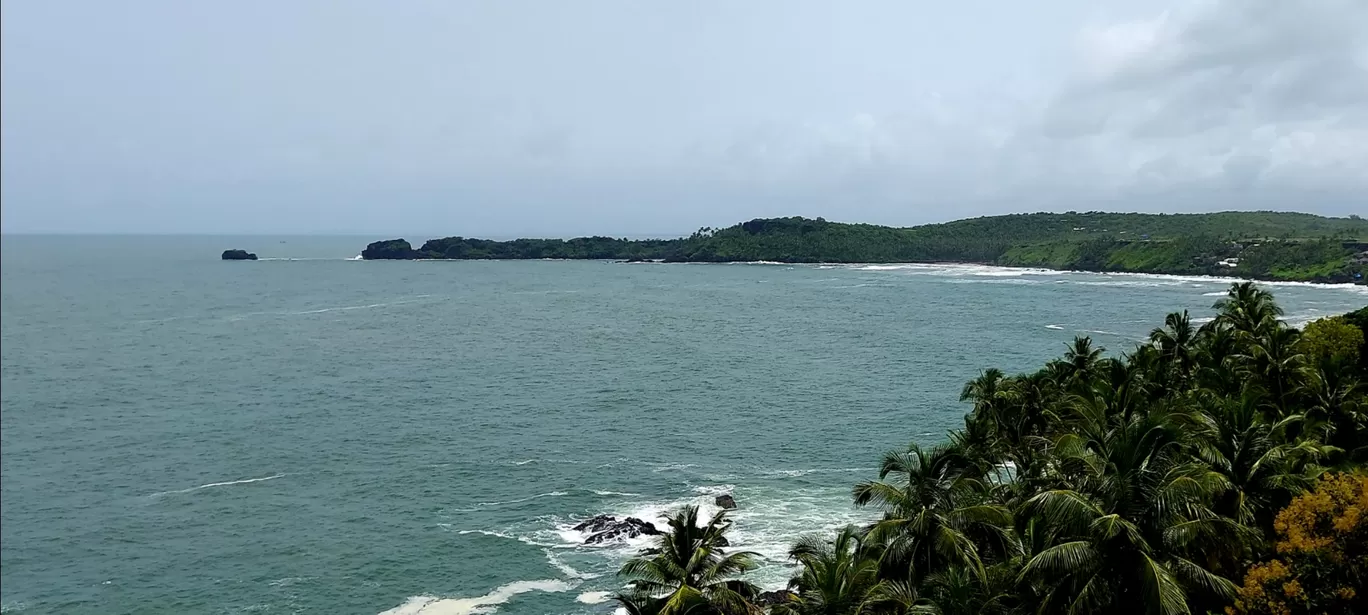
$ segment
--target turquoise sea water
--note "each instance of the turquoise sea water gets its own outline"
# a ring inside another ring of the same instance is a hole
[[[603,595],[619,586],[611,574],[635,546],[582,547],[568,525],[601,512],[646,516],[723,491],[736,495],[734,543],[773,560],[757,577],[765,585],[783,584],[783,552],[796,536],[869,517],[849,506],[849,485],[873,475],[879,452],[918,439],[932,443],[960,422],[959,387],[984,367],[1027,370],[1060,353],[1074,335],[1089,335],[1112,350],[1127,349],[1176,308],[1204,315],[1229,282],[1212,279],[1043,272],[972,266],[890,265],[843,266],[618,264],[598,262],[362,262],[349,260],[369,238],[9,237],[3,238],[3,349],[0,609],[17,613],[601,613],[613,611]],[[1295,323],[1368,304],[1368,288],[1272,286]],[[254,250],[269,260],[221,263],[216,255],[230,246]]]

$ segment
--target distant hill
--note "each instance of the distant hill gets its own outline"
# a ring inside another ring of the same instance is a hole
[[[758,219],[719,229],[703,228],[686,238],[641,240],[595,237],[498,241],[458,237],[429,240],[416,250],[404,239],[374,242],[362,254],[365,259],[597,259],[697,262],[777,261],[797,263],[912,262],[964,262],[1096,271],[1223,275],[1268,279],[1332,282],[1362,281],[1368,266],[1368,220],[1276,212],[1227,212],[1204,214],[1153,214],[1086,212],[1063,212],[992,216],[905,228],[832,222],[798,217]]]

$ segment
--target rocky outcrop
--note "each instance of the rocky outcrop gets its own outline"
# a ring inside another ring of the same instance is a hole
[[[370,243],[361,253],[362,258],[366,260],[409,260],[419,258],[419,253],[412,248],[411,244],[403,239],[393,239]]]
[[[574,530],[591,534],[585,540],[585,544],[597,544],[639,537],[645,535],[658,535],[662,533],[650,523],[633,517],[621,519],[608,515],[598,515],[573,527]]]
[[[736,509],[738,506],[734,498],[731,494],[723,494],[716,496],[715,501],[716,505],[724,509]]]
[[[760,592],[752,602],[754,605],[762,607],[769,607],[794,601],[798,597],[793,592],[786,590],[777,590],[773,591]]]
[[[223,251],[221,258],[223,260],[258,260],[257,255],[240,249],[232,249]]]

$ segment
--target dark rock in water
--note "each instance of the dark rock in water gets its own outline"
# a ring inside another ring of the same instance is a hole
[[[716,546],[725,547],[731,546],[729,540],[724,536],[717,536],[715,543]]]
[[[601,515],[574,527],[579,531],[588,531],[595,532],[585,540],[585,544],[594,544],[638,537],[644,535],[658,535],[662,533],[651,524],[639,519],[630,517],[620,520],[609,516]]]
[[[361,254],[362,258],[368,260],[404,260],[417,259],[419,255],[405,239],[393,239],[370,243]]]
[[[602,532],[615,526],[620,523],[615,517],[608,515],[598,515],[592,518],[574,526],[572,529],[576,531],[593,533]]]
[[[240,249],[230,249],[223,252],[221,256],[222,260],[258,260],[257,255]]]
[[[752,602],[757,606],[766,607],[791,602],[795,600],[797,596],[793,592],[786,590],[777,590],[773,591],[760,592]]]
[[[736,502],[733,496],[729,494],[723,494],[717,496],[715,499],[715,504],[724,509],[734,509],[738,507]]]

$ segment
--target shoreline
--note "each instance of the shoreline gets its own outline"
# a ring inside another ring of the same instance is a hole
[[[369,262],[384,261],[465,262],[524,262],[531,261],[554,262],[597,262],[609,264],[700,265],[775,265],[821,267],[898,266],[904,265],[939,266],[992,267],[998,269],[1048,274],[1079,273],[1118,276],[1160,276],[1179,279],[1188,278],[1194,281],[1221,281],[1234,283],[1249,281],[1280,285],[1305,285],[1309,286],[1368,289],[1368,282],[1328,282],[1284,279],[1265,276],[1230,276],[1209,274],[1069,269],[998,264],[986,262],[962,261],[896,261],[874,262],[807,262],[734,260],[730,261],[683,261],[655,260],[552,258],[520,259],[445,258],[371,259],[352,257],[343,260],[365,261]],[[277,258],[264,260],[298,260]]]

